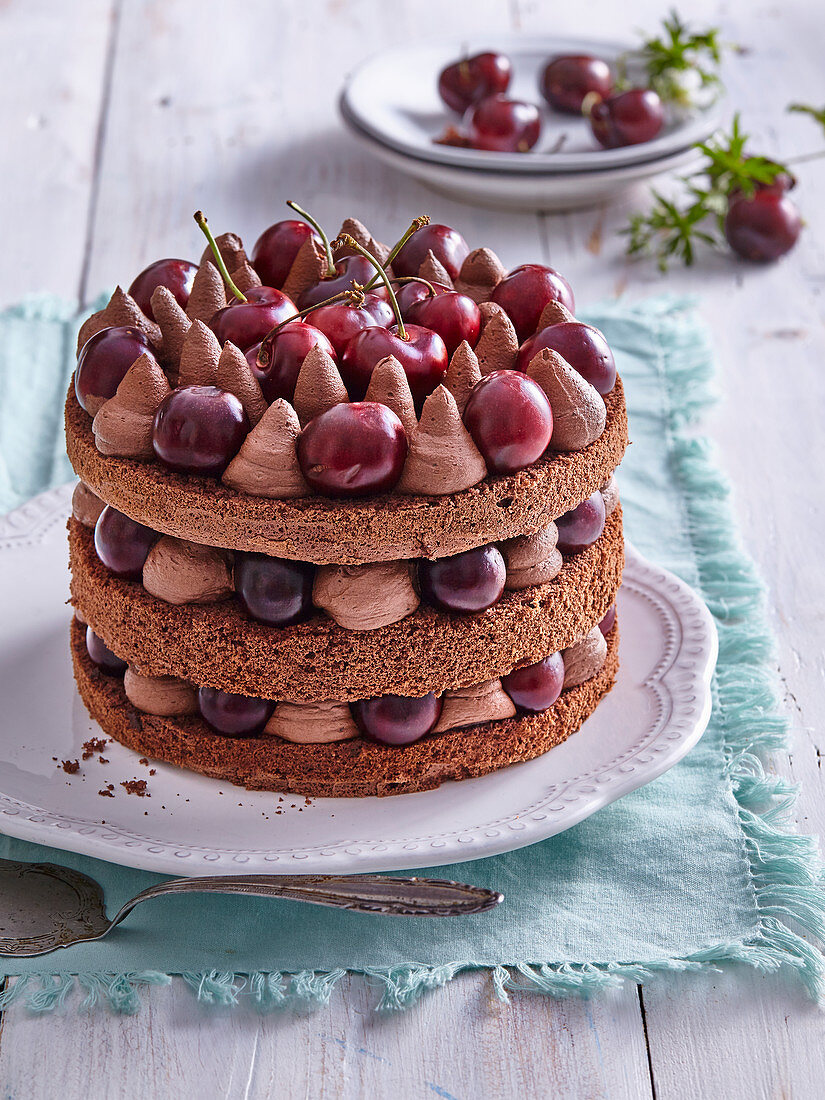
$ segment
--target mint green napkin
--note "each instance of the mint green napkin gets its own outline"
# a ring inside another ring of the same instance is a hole
[[[767,970],[785,966],[796,971],[814,997],[825,993],[822,957],[803,934],[825,938],[825,897],[814,840],[783,832],[777,823],[779,801],[789,802],[788,785],[763,773],[757,752],[784,744],[785,726],[774,695],[761,587],[735,533],[726,486],[707,444],[687,428],[710,399],[712,360],[704,331],[688,302],[660,298],[634,305],[611,305],[589,311],[585,318],[605,330],[627,388],[633,444],[620,471],[620,485],[629,535],[642,552],[672,569],[700,591],[715,616],[720,638],[714,716],[700,744],[672,771],[554,839],[509,854],[431,871],[501,889],[507,900],[497,911],[476,918],[421,922],[363,916],[271,901],[196,895],[140,907],[124,927],[102,942],[27,961],[0,960],[0,974],[25,976],[4,995],[44,1010],[62,1002],[77,981],[92,1001],[102,994],[119,1010],[136,1011],[140,984],[182,974],[204,1000],[226,1003],[251,995],[263,1008],[300,998],[323,1002],[346,970],[364,971],[382,984],[384,1006],[401,1007],[466,967],[489,968],[498,996],[519,988],[559,995],[602,988],[625,979],[648,981],[657,971],[704,968],[717,961],[738,960]],[[0,506],[7,508],[70,474],[61,453],[60,408],[72,363],[75,327],[63,305],[39,301],[10,311],[0,318]],[[104,885],[110,910],[160,877],[0,836],[0,857],[60,862],[87,872]]]

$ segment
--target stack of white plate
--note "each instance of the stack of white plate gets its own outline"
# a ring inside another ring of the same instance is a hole
[[[610,62],[633,48],[627,44],[593,39],[556,37],[532,38],[490,36],[484,39],[418,44],[386,50],[362,63],[349,77],[339,99],[340,114],[352,137],[380,160],[450,196],[487,205],[518,209],[565,210],[609,201],[627,187],[663,173],[688,169],[698,157],[694,143],[708,139],[720,122],[720,101],[686,115],[672,115],[656,140],[609,151],[597,145],[586,119],[560,114],[547,107],[539,91],[539,77],[549,58],[562,53],[590,53]],[[443,67],[461,57],[492,49],[506,53],[513,63],[513,79],[508,95],[541,105],[543,128],[539,144],[528,153],[497,153],[437,144],[434,140],[460,121],[440,102],[436,80]]]

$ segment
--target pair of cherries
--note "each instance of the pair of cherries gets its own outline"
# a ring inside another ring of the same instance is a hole
[[[463,133],[458,143],[482,150],[496,152],[527,152],[535,146],[541,134],[541,120],[536,105],[525,101],[512,99],[507,96],[512,74],[511,62],[505,54],[493,52],[486,52],[470,57],[465,57],[446,66],[438,76],[438,92],[443,102],[452,110],[463,116]]]

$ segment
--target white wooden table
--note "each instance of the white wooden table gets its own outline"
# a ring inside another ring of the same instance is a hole
[[[665,9],[658,0],[590,0],[586,7],[527,0],[302,0],[246,0],[232,5],[203,0],[8,0],[0,8],[3,252],[0,293],[3,305],[32,290],[50,290],[85,301],[162,255],[199,255],[191,214],[202,206],[214,227],[239,231],[250,246],[261,229],[286,214],[281,202],[294,196],[333,227],[352,212],[385,237],[423,210],[461,229],[472,245],[490,244],[508,265],[529,260],[550,261],[572,281],[580,301],[666,290],[698,292],[717,345],[725,400],[708,425],[736,486],[738,515],[746,540],[768,583],[782,675],[795,730],[794,752],[775,766],[804,783],[797,814],[801,830],[817,833],[825,823],[820,731],[824,729],[825,573],[820,562],[825,526],[819,456],[825,395],[822,294],[825,289],[825,171],[821,163],[804,165],[798,199],[808,223],[797,250],[780,265],[758,270],[719,256],[663,279],[652,265],[629,265],[615,232],[638,195],[613,207],[565,216],[493,214],[444,200],[354,151],[335,119],[334,101],[343,76],[356,61],[388,43],[437,35],[519,32],[597,33],[609,37],[656,26]],[[377,997],[356,978],[345,980],[329,1007],[306,1015],[204,1010],[181,985],[147,992],[142,1014],[126,1019],[101,1012],[40,1018],[15,1010],[0,1021],[0,1095],[13,1098],[355,1096],[674,1098],[819,1097],[825,1089],[825,1016],[807,1002],[794,981],[730,967],[720,976],[666,977],[642,992],[634,986],[587,1002],[526,996],[503,1008],[491,1000],[485,977],[467,974],[405,1014],[385,1017],[371,1011]],[[823,105],[822,12],[811,0],[692,0],[688,14],[698,22],[720,23],[727,38],[750,48],[727,63],[726,84],[761,152],[790,156],[824,145],[811,121],[782,113],[790,99]]]

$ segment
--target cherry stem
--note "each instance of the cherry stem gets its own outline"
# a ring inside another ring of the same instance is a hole
[[[274,326],[261,342],[256,359],[258,366],[263,368],[268,365],[268,353],[271,343],[282,328],[297,320],[301,320],[310,313],[322,307],[341,300],[346,300],[355,306],[359,306],[363,303],[364,297],[361,290],[355,288],[342,291],[327,299],[306,307]]]
[[[197,211],[194,215],[194,219],[206,237],[212,251],[216,265],[224,281],[237,300],[246,303],[248,299],[235,284],[229,274],[222,256],[212,233],[208,226],[206,218],[202,211]]]
[[[362,246],[349,234],[343,233],[335,241],[336,248],[343,246],[354,250],[368,260],[376,270],[377,276],[385,285],[390,303],[396,319],[397,334],[403,341],[408,339],[399,305],[388,275],[378,260]],[[372,279],[362,290],[366,291],[372,283]]]
[[[424,286],[428,288],[428,297],[432,298],[436,296],[435,286],[429,281],[419,276],[408,276],[391,279],[393,283],[405,284],[414,282],[423,284]]]
[[[319,222],[292,200],[287,200],[286,204],[308,222],[312,228],[316,231],[322,242],[327,262],[327,277],[332,278],[337,274],[336,270],[331,246],[327,235],[324,231]]]
[[[392,262],[413,234],[426,225],[430,223],[430,215],[421,215],[414,220],[397,243],[392,248],[383,266],[386,267],[391,266]],[[364,288],[366,292],[379,281],[379,275],[375,275]]]
[[[582,100],[581,111],[582,115],[589,119],[591,115],[593,107],[602,100],[602,96],[598,92],[592,91],[586,94]]]

